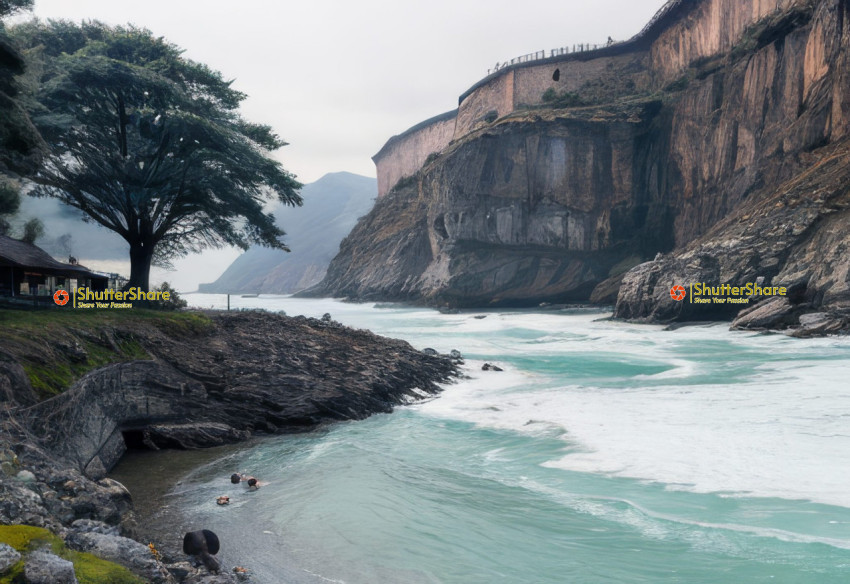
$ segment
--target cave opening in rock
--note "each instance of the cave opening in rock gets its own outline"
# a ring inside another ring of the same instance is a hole
[[[556,69],[554,72],[552,77],[553,81],[558,82],[560,78],[560,69]]]
[[[128,450],[150,450],[149,446],[144,443],[144,433],[142,429],[131,429],[129,430],[123,430],[122,435],[126,446]]]

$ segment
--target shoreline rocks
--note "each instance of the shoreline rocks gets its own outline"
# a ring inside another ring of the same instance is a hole
[[[430,355],[414,349],[408,343],[345,327],[329,318],[320,320],[254,312],[206,314],[209,324],[201,330],[180,330],[133,321],[104,325],[105,330],[65,330],[63,342],[107,336],[114,345],[130,339],[150,355],[150,359],[111,364],[89,372],[56,397],[31,405],[32,389],[26,376],[15,375],[26,358],[48,360],[56,357],[48,343],[40,350],[35,340],[24,357],[0,340],[0,351],[6,352],[0,378],[7,380],[6,395],[23,397],[23,404],[9,400],[0,417],[0,525],[29,525],[46,529],[63,539],[69,549],[88,552],[126,567],[151,582],[231,583],[244,580],[245,575],[225,572],[214,576],[190,565],[165,542],[166,564],[148,546],[134,540],[138,532],[130,493],[119,483],[104,476],[130,445],[135,447],[192,449],[245,440],[252,435],[308,431],[334,421],[361,419],[440,392],[440,384],[457,375],[457,357]]]

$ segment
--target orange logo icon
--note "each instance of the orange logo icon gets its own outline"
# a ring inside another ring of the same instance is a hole
[[[67,304],[69,300],[69,295],[67,291],[63,290],[58,290],[54,293],[53,298],[55,303],[60,306],[63,306]]]
[[[671,298],[675,301],[682,301],[686,295],[686,291],[684,287],[680,285],[675,285],[670,291]]]

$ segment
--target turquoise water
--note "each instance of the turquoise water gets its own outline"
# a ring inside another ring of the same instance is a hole
[[[221,536],[223,560],[251,568],[258,582],[433,583],[841,583],[850,581],[850,339],[793,340],[783,336],[729,332],[726,325],[690,327],[674,331],[598,320],[606,314],[584,311],[441,314],[422,309],[342,304],[330,300],[233,299],[245,305],[317,316],[329,311],[340,322],[408,340],[416,347],[463,351],[469,378],[447,386],[441,397],[360,422],[339,424],[315,434],[269,438],[198,469],[168,496],[170,505]],[[254,473],[268,484],[252,494],[228,483],[233,471]],[[222,304],[224,297],[192,295],[192,303],[203,306]],[[504,373],[480,371],[484,361],[503,366]],[[217,508],[214,497],[230,493],[233,504]]]

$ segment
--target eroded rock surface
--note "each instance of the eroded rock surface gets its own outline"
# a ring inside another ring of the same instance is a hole
[[[308,294],[379,300],[401,300],[441,306],[537,305],[542,302],[617,301],[617,317],[658,322],[696,318],[734,318],[740,307],[714,307],[710,314],[670,301],[670,286],[695,282],[742,284],[756,278],[786,284],[796,292],[791,304],[809,303],[799,311],[843,312],[847,306],[846,172],[850,159],[846,145],[850,115],[850,6],[843,0],[801,0],[753,5],[706,0],[694,3],[676,29],[661,34],[643,61],[636,56],[625,76],[634,74],[632,94],[623,78],[616,92],[605,91],[605,76],[575,88],[576,99],[589,101],[576,107],[519,109],[459,136],[410,179],[401,181],[356,227],[342,245],[323,282]]]
[[[406,343],[342,326],[329,316],[322,320],[243,312],[210,314],[198,328],[176,326],[180,321],[135,319],[114,320],[97,330],[80,328],[53,329],[43,343],[34,338],[24,346],[0,342],[0,348],[8,349],[5,367],[9,396],[24,396],[19,404],[9,399],[0,415],[0,524],[43,527],[63,538],[67,546],[124,565],[150,582],[233,583],[245,578],[230,572],[214,575],[170,557],[167,565],[156,559],[147,546],[134,540],[137,530],[130,492],[119,483],[104,476],[132,442],[134,446],[197,448],[241,440],[256,433],[304,431],[331,421],[361,419],[440,391],[438,384],[456,375],[456,358],[419,352]],[[17,374],[23,362],[62,365],[74,356],[56,350],[53,339],[69,346],[86,339],[94,353],[131,342],[149,358],[105,366],[88,373],[60,395],[34,405],[28,378]],[[30,569],[36,578],[43,561]]]

